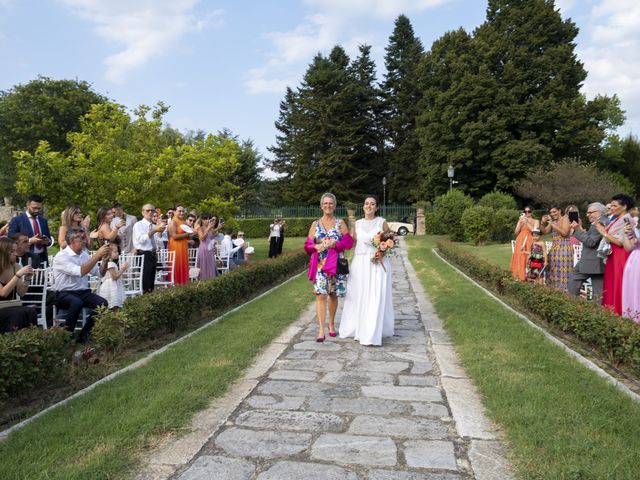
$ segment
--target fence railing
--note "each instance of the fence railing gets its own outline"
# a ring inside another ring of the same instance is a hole
[[[236,216],[240,218],[312,218],[320,216],[322,213],[319,206],[313,205],[311,206],[294,206],[272,207],[252,207],[240,210]],[[415,208],[409,205],[388,205],[380,207],[379,214],[390,221],[396,221],[405,218],[411,223],[416,212]],[[339,217],[347,217],[347,211],[345,205],[339,205],[336,209],[335,215]],[[358,218],[363,216],[362,204],[356,207],[356,217]]]

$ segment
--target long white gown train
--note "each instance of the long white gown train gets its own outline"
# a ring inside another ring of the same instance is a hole
[[[339,329],[340,338],[352,337],[363,345],[382,345],[382,337],[393,336],[395,319],[393,310],[392,283],[393,277],[389,258],[383,258],[384,268],[380,263],[375,264],[370,261],[377,250],[369,244],[374,236],[381,231],[385,220],[381,216],[371,220],[361,219],[356,222],[356,230],[357,240],[347,284],[346,293]]]

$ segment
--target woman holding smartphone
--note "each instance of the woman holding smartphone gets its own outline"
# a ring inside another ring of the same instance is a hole
[[[526,267],[530,249],[533,242],[533,238],[531,232],[535,229],[539,229],[539,221],[532,217],[532,208],[526,205],[523,212],[515,227],[516,240],[510,264],[510,269],[514,278],[523,281],[527,278],[526,271]]]
[[[554,289],[564,291],[568,291],[568,281],[569,275],[573,267],[573,248],[570,241],[570,223],[568,218],[562,214],[562,209],[558,206],[552,206],[547,214],[542,217],[541,233],[546,234],[551,233],[552,237],[552,245],[548,253],[547,284]]]

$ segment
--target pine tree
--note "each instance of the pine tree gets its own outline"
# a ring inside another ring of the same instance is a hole
[[[406,16],[401,15],[396,19],[394,31],[389,39],[385,57],[386,73],[382,88],[384,101],[386,134],[390,146],[386,154],[388,161],[389,197],[392,202],[409,202],[416,199],[416,180],[418,172],[418,160],[420,148],[416,131],[416,117],[420,113],[418,105],[422,95],[418,82],[417,68],[423,54],[423,48],[419,39],[415,37],[410,21]]]

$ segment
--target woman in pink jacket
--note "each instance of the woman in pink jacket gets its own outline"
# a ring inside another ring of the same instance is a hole
[[[346,292],[346,281],[347,275],[337,273],[338,259],[343,256],[343,252],[351,248],[353,244],[348,228],[345,222],[334,216],[337,202],[335,196],[330,193],[326,193],[321,196],[320,205],[323,212],[322,217],[312,223],[305,246],[305,250],[311,257],[308,273],[308,277],[313,283],[316,296],[316,308],[319,331],[316,341],[322,343],[326,339],[324,330],[327,302],[329,307],[329,335],[333,337],[337,335],[334,324],[338,303],[338,297],[343,297]]]

